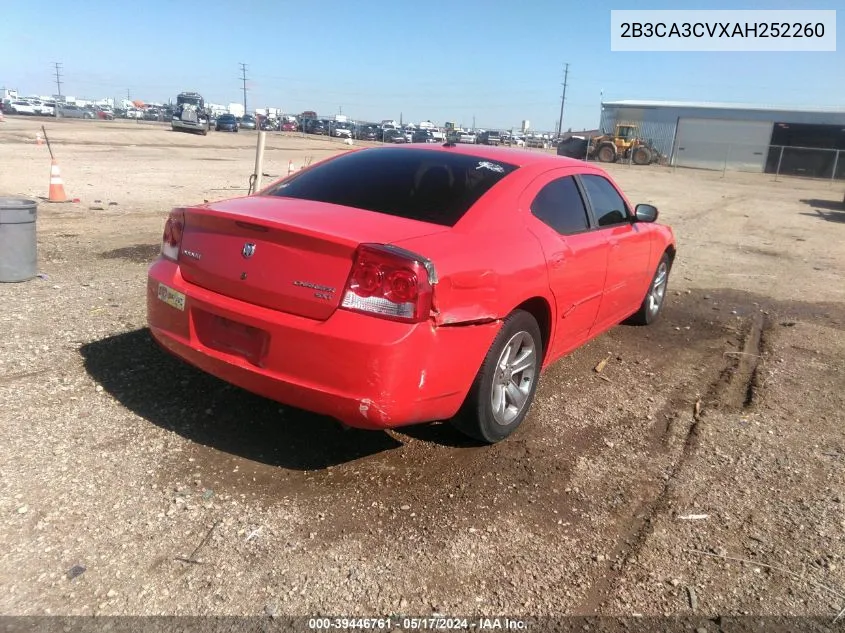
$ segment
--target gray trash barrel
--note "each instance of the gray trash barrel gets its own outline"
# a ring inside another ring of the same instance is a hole
[[[37,274],[37,238],[36,233],[37,201],[20,198],[0,197],[0,282],[20,282],[34,278]]]

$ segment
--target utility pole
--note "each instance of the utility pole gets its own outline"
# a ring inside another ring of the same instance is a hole
[[[568,79],[568,73],[569,63],[565,63],[565,75],[563,85],[563,90],[561,99],[560,116],[558,124],[558,128],[557,135],[559,137],[562,131],[562,124],[563,120],[566,91]]]
[[[62,95],[61,86],[63,82],[61,80],[61,68],[62,64],[54,61],[55,70],[55,74],[57,89],[57,94],[59,101]]]
[[[130,89],[127,89],[127,101],[131,101],[131,96]]]
[[[243,87],[243,97],[244,115],[248,114],[247,113],[247,75],[246,77],[247,67],[245,63],[240,63],[241,68]]]

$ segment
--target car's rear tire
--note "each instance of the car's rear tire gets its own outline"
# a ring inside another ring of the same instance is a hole
[[[665,300],[671,266],[670,258],[668,253],[664,253],[658,265],[645,297],[638,311],[624,322],[633,325],[649,325],[657,319],[661,312]]]
[[[479,370],[462,407],[452,423],[458,430],[475,439],[490,444],[500,441],[512,434],[523,421],[533,401],[539,379],[543,353],[543,344],[540,328],[535,318],[526,311],[516,310],[505,319]]]

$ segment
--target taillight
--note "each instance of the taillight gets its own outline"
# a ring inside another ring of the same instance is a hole
[[[389,245],[363,244],[357,248],[352,269],[345,288],[341,306],[346,309],[375,315],[394,320],[412,323],[426,321],[429,317],[432,306],[433,286],[438,281],[432,262],[413,253]]]
[[[184,211],[177,209],[171,212],[165,224],[162,240],[161,254],[167,258],[177,262],[185,225]]]

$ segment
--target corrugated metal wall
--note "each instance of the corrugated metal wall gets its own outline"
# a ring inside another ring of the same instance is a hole
[[[616,124],[636,124],[640,129],[640,135],[651,140],[666,158],[666,164],[674,164],[677,159],[677,132],[679,119],[718,119],[732,121],[748,121],[774,123],[780,122],[798,124],[845,126],[845,112],[807,112],[769,109],[719,108],[698,106],[658,105],[632,103],[628,104],[603,103],[600,128],[606,132],[612,131]],[[769,160],[765,161],[765,172],[779,173],[782,167],[785,171],[789,161],[778,161],[771,158],[776,154],[790,158],[794,155],[800,155],[800,169],[790,167],[787,173],[820,178],[843,178],[839,165],[845,158],[845,150],[802,148],[786,148],[782,153],[780,146],[769,145]],[[742,139],[737,136],[736,147],[730,147],[731,143],[727,143],[719,151],[729,158],[723,161],[723,169],[735,169],[730,158],[733,154],[740,155],[746,148],[740,147]],[[824,163],[823,167],[812,166],[816,163]]]

